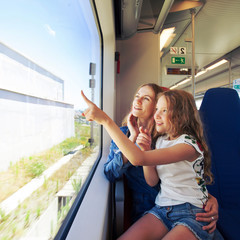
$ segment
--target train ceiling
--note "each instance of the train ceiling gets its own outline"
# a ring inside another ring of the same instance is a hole
[[[224,56],[230,57],[232,66],[239,65],[240,27],[240,0],[207,0],[203,1],[155,0],[120,0],[115,2],[115,13],[116,35],[116,39],[128,39],[138,32],[152,32],[157,34],[170,27],[175,27],[175,36],[169,46],[162,49],[162,56],[163,62],[167,65],[170,47],[175,46],[186,46],[188,54],[191,51],[191,44],[185,41],[186,37],[191,37],[191,9],[195,10],[195,51],[196,65],[197,69],[201,69]],[[174,76],[163,75],[162,81],[164,85],[169,87],[173,85],[183,77],[181,76]]]

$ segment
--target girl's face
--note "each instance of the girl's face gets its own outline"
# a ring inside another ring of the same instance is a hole
[[[168,108],[167,101],[165,97],[166,96],[161,96],[158,101],[156,107],[156,111],[154,115],[154,119],[156,124],[156,128],[157,132],[161,133],[162,134],[169,134],[170,136],[170,130],[171,126],[170,122],[168,118]]]
[[[134,116],[144,120],[146,120],[152,117],[154,113],[155,109],[155,93],[152,88],[148,86],[143,86],[145,87],[141,87],[135,96],[133,101],[132,108],[132,113]]]

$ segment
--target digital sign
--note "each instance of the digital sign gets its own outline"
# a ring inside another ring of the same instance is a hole
[[[191,69],[187,68],[167,68],[167,75],[191,75]]]

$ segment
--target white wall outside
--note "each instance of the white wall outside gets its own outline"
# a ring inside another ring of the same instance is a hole
[[[64,101],[64,81],[45,69],[36,64],[22,55],[4,45],[5,44],[0,43],[0,88],[25,94],[48,99],[60,101]]]
[[[69,137],[74,136],[74,112],[73,105],[42,99],[7,91],[0,90],[0,110],[1,114],[0,123],[0,133],[1,137],[0,146],[0,170],[5,170],[9,167],[10,163],[15,163],[22,157],[31,155],[47,149]]]
[[[15,163],[20,159],[50,148],[53,146],[74,135],[74,106],[63,102],[64,98],[64,81],[36,64],[15,51],[0,43],[0,121],[0,171],[6,170],[10,165]]]

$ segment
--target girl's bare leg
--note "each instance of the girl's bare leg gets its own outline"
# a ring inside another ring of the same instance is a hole
[[[190,240],[195,240],[197,239],[193,233],[185,226],[181,225],[178,225],[175,227],[165,235],[162,239],[165,240],[181,240],[185,239]]]
[[[146,214],[141,218],[134,224],[122,235],[117,239],[120,240],[134,240],[132,239],[141,240],[158,240],[160,239],[168,233],[168,230],[160,220],[153,215],[151,214]]]

